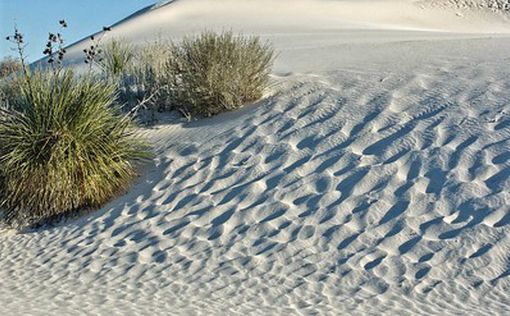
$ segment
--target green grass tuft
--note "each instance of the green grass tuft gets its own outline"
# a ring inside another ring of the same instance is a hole
[[[124,40],[118,39],[113,39],[107,43],[102,51],[101,58],[97,63],[107,76],[111,78],[116,78],[120,75],[128,71],[129,68],[132,67],[132,63],[135,56],[135,48]]]

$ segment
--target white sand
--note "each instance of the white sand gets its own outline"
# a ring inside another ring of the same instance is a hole
[[[424,1],[281,1],[183,0],[137,15],[115,27],[111,34],[140,42],[159,34],[174,37],[203,29],[230,29],[258,34],[273,41],[280,53],[275,68],[275,86],[265,100],[239,111],[196,122],[166,124],[142,131],[155,146],[156,158],[129,193],[92,214],[78,220],[28,234],[2,233],[0,241],[0,315],[168,315],[251,315],[286,314],[357,315],[504,315],[510,312],[510,50],[509,26],[505,12],[471,6],[422,6]],[[77,61],[82,43],[69,50]]]

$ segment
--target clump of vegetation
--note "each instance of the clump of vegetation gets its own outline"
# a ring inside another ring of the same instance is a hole
[[[181,42],[171,45],[171,51],[168,57],[167,68],[169,73],[168,82],[172,106],[187,116],[211,116],[226,111],[237,109],[246,103],[260,99],[268,86],[274,53],[270,45],[262,42],[259,37],[247,37],[237,36],[230,32],[218,33],[206,32],[196,37],[186,38]]]
[[[79,77],[72,71],[57,67],[50,71],[30,71],[26,66],[21,74],[9,80],[2,90],[4,96],[0,105],[0,208],[4,209],[5,220],[10,224],[31,225],[42,220],[80,209],[98,207],[127,188],[136,175],[135,164],[137,160],[147,157],[144,147],[134,134],[130,117],[122,113],[116,102],[116,85],[106,82],[90,72]],[[23,47],[22,37],[18,36],[15,41],[21,52]],[[57,62],[62,60],[61,56],[58,52]],[[11,90],[6,86],[17,87]]]
[[[107,43],[102,51],[102,55],[98,63],[99,67],[102,69],[106,76],[112,78],[116,78],[122,74],[127,72],[131,66],[135,55],[134,51],[134,47],[130,44],[123,40],[113,39]]]
[[[168,57],[170,53],[170,47],[168,42],[159,40],[138,48],[134,52],[133,63],[118,77],[119,93],[120,100],[127,105],[127,107],[140,116],[140,112],[153,114],[157,111],[161,111],[170,108],[170,95],[168,82],[170,73],[168,69]],[[148,120],[155,120],[153,118]]]
[[[122,100],[136,110],[143,108],[153,111],[176,110],[188,118],[200,116],[208,117],[219,113],[236,109],[247,103],[260,99],[269,84],[274,52],[269,43],[264,43],[257,37],[247,37],[237,36],[230,32],[218,34],[206,31],[199,36],[186,38],[180,42],[173,43],[160,40],[136,51],[132,66],[120,76],[119,87]]]
[[[4,78],[21,71],[22,67],[21,63],[16,59],[10,56],[3,58],[0,62],[0,79]]]

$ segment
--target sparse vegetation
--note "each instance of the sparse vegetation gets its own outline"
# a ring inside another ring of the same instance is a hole
[[[4,58],[0,61],[0,79],[21,71],[22,67],[21,63],[16,59],[12,57],[9,56]]]
[[[170,109],[170,95],[168,82],[170,73],[168,70],[168,56],[170,53],[170,48],[169,43],[158,39],[158,41],[146,45],[135,50],[134,60],[128,70],[122,73],[118,80],[119,86],[119,95],[122,102],[128,105],[128,108],[141,114],[139,110],[144,109],[143,113],[149,113],[154,116],[154,112]]]
[[[135,162],[148,156],[133,133],[131,118],[141,107],[156,110],[177,110],[187,117],[209,116],[238,108],[244,104],[261,98],[268,84],[274,54],[272,48],[257,37],[241,37],[229,32],[218,34],[209,32],[175,43],[159,41],[138,50],[121,40],[111,40],[104,49],[99,44],[104,34],[91,38],[93,45],[84,51],[90,71],[80,75],[62,67],[66,51],[61,33],[50,34],[44,53],[49,64],[48,70],[31,71],[25,62],[23,35],[16,29],[14,36],[6,38],[15,44],[20,57],[18,73],[0,84],[0,206],[8,223],[20,223],[24,226],[79,209],[98,207],[127,188],[136,175]],[[121,112],[118,102],[129,105],[130,113]],[[99,66],[101,73],[95,75],[92,66]],[[59,26],[66,29],[67,23],[62,19]]]
[[[102,51],[101,59],[97,62],[100,67],[108,77],[116,78],[122,74],[127,72],[129,67],[131,67],[133,59],[135,55],[134,51],[134,47],[125,41],[117,39],[114,39],[107,43]]]
[[[274,54],[270,44],[261,42],[258,37],[249,37],[237,36],[230,32],[220,34],[206,32],[196,37],[190,37],[176,43],[160,41],[145,47],[138,51],[132,68],[121,77],[120,88],[122,99],[130,105],[143,103],[147,108],[154,110],[177,110],[187,117],[210,116],[223,112],[236,109],[249,102],[257,100],[263,96],[264,90],[268,87]]]

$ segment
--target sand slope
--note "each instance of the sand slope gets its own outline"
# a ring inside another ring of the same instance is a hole
[[[114,24],[113,31],[106,36],[121,38],[136,44],[143,44],[154,40],[169,38],[173,39],[205,30],[229,30],[268,37],[276,43],[285,42],[288,49],[288,36],[361,30],[427,31],[486,34],[509,33],[507,10],[479,4],[493,3],[488,0],[438,0],[434,1],[400,0],[233,0],[175,0],[173,1],[162,1],[158,4],[139,11],[126,19]],[[67,63],[83,65],[83,50],[92,44],[87,38],[69,48],[67,55]],[[305,45],[305,41],[293,40],[291,45]],[[330,35],[329,40],[336,38]]]
[[[145,314],[218,315],[318,314],[459,315],[502,315],[510,313],[510,70],[509,64],[510,39],[503,35],[422,32],[378,27],[359,29],[343,26],[335,30],[317,29],[306,32],[280,25],[261,34],[273,40],[280,51],[274,78],[275,85],[265,99],[242,110],[187,124],[176,119],[141,132],[155,145],[156,157],[130,192],[93,214],[51,228],[21,235],[3,231],[0,241],[0,313],[8,315],[85,314],[131,315]],[[153,20],[152,14],[168,14],[169,24],[181,23],[176,36],[187,30],[185,4],[214,1],[181,0],[135,18]],[[227,0],[221,0],[216,11],[198,13],[192,20],[219,25]],[[245,27],[255,30],[268,26],[250,21]],[[123,35],[135,36],[136,27],[128,19],[131,31]],[[244,10],[242,4],[232,10]]]

